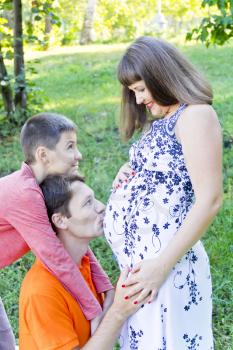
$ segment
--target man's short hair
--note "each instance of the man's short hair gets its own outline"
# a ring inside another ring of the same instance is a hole
[[[71,188],[72,183],[77,181],[84,182],[84,178],[79,175],[48,175],[43,181],[40,185],[40,187],[43,193],[48,215],[48,216],[53,227],[55,230],[52,220],[52,215],[55,213],[60,213],[65,216],[70,217],[69,207],[69,203],[71,199],[73,194]]]
[[[60,139],[62,133],[72,131],[76,132],[77,128],[75,124],[65,116],[53,113],[41,113],[34,116],[27,120],[23,127],[21,131],[20,139],[21,145],[24,153],[26,164],[32,164],[35,160],[35,152],[38,146],[44,146],[51,150],[55,148]]]

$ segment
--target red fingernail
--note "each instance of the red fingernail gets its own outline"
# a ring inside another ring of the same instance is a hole
[[[152,303],[150,302],[152,301],[148,301],[148,304]]]
[[[125,288],[127,286],[124,284],[123,283],[122,288]]]
[[[123,180],[127,183],[128,183],[128,179]]]
[[[126,295],[124,299],[127,300],[130,298],[127,296]]]
[[[138,301],[134,301],[135,306],[137,303],[138,305]]]
[[[133,176],[137,173],[133,171],[132,171],[131,175],[132,173],[132,177]]]

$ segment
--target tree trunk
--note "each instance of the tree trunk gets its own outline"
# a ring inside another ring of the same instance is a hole
[[[46,16],[45,19],[45,23],[44,36],[44,40],[43,49],[46,50],[49,48],[50,44],[50,36],[52,28],[52,26],[51,21],[49,16]]]
[[[8,117],[9,117],[13,114],[14,110],[13,96],[12,91],[8,78],[8,76],[3,57],[1,49],[1,43],[0,45],[0,93],[1,91],[4,107],[4,108]]]
[[[26,108],[26,89],[25,74],[24,63],[23,40],[22,17],[22,0],[13,0],[14,16],[14,63],[15,85],[15,107],[20,108],[23,112]]]
[[[87,0],[87,5],[86,12],[84,18],[83,28],[82,28],[80,40],[80,44],[83,45],[87,44],[93,41],[93,27],[95,8],[96,4],[96,0]]]

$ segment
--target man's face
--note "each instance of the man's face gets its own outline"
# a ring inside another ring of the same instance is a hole
[[[103,234],[103,220],[105,208],[104,204],[97,200],[92,189],[85,184],[79,181],[72,182],[71,188],[73,195],[70,201],[69,206],[69,211],[71,216],[66,221],[67,225],[67,229],[75,236],[79,238],[90,238],[90,239],[98,237]]]
[[[59,141],[56,146],[54,150],[47,150],[50,163],[49,162],[48,174],[46,175],[53,174],[65,174],[69,175],[77,173],[79,162],[82,158],[81,154],[77,148],[77,137],[75,132],[71,131],[69,132],[64,132],[62,133]]]

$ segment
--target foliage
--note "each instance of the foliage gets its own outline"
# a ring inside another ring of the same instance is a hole
[[[143,33],[161,35],[162,33],[154,28],[153,24],[157,11],[157,0],[144,0],[146,1],[134,0],[114,1],[112,0],[99,0],[96,17],[95,26],[97,39],[104,41],[114,41],[131,40],[138,36],[145,34]],[[203,10],[200,10],[200,0],[188,0],[184,1],[178,0],[164,0],[162,3],[162,10],[168,23],[166,30],[168,32],[170,31],[177,32],[180,25],[189,26],[189,23],[196,19],[198,16],[203,15]]]
[[[233,0],[202,0],[202,7],[206,7],[214,9],[214,13],[208,15],[208,17],[204,17],[199,27],[195,28],[187,34],[187,40],[195,39],[201,41],[205,43],[207,47],[213,44],[222,45],[230,39],[233,35]]]
[[[13,41],[12,28],[9,23],[9,18],[6,17],[7,13],[9,17],[11,11],[13,10],[12,1],[6,0],[0,0],[0,36],[1,48],[5,49],[4,55],[6,59],[12,59],[13,57]]]
[[[74,43],[78,43],[83,22],[86,4],[86,0],[72,1],[74,0],[59,0],[58,3],[58,10],[57,10],[62,22],[62,25],[60,29],[61,33],[57,35],[60,36],[61,44],[64,45]]]
[[[97,10],[95,25],[96,35],[101,38],[105,41],[110,39],[112,40],[116,39],[120,40],[125,39],[132,40],[136,34],[141,32],[143,24],[147,16],[148,12],[148,7],[151,6],[155,8],[155,1],[145,0],[147,1],[142,2],[139,0],[118,1],[106,0],[100,0],[98,5]]]
[[[162,33],[153,27],[153,23],[157,14],[157,0],[123,0],[119,1],[109,0],[98,0],[97,2],[94,20],[94,26],[95,38],[97,42],[114,42],[129,41],[140,35],[152,33],[156,35],[161,35]],[[78,43],[80,39],[80,34],[83,24],[87,0],[79,0],[75,1],[69,0],[55,0],[51,6],[50,11],[56,14],[60,26],[54,26],[52,30],[49,34],[47,40],[49,46],[62,44],[62,45]],[[166,32],[170,33],[174,36],[182,30],[186,30],[198,22],[197,21],[207,13],[205,9],[200,7],[200,0],[162,0],[162,10],[167,21],[167,25]],[[35,35],[38,39],[38,43],[42,49],[48,47],[42,43],[45,41],[44,28],[44,19],[46,14],[42,11],[44,6],[36,7],[37,13],[32,14],[30,2],[24,0],[24,6],[25,28],[30,37],[34,40]],[[46,2],[46,0],[36,0],[41,3]],[[29,34],[32,29],[34,34]],[[35,17],[39,21],[34,21]]]
[[[98,47],[94,46],[78,48],[64,48],[62,55],[57,55],[55,50],[41,59],[38,68],[39,74],[31,78],[36,85],[40,85],[47,92],[48,100],[43,109],[50,111],[55,111],[66,115],[74,120],[78,126],[78,144],[85,160],[81,163],[81,170],[86,176],[86,181],[95,190],[97,197],[105,202],[108,197],[112,181],[119,167],[127,159],[128,145],[120,143],[117,127],[117,121],[120,99],[120,88],[116,80],[116,66],[122,53],[122,45],[108,45]],[[225,203],[220,213],[204,237],[204,243],[210,258],[213,281],[214,314],[213,321],[216,350],[231,350],[233,341],[232,315],[229,311],[232,307],[232,285],[233,274],[231,261],[233,252],[232,243],[232,208],[233,164],[231,155],[233,150],[232,140],[233,134],[232,114],[233,106],[233,92],[231,75],[233,75],[233,52],[232,47],[205,48],[198,45],[190,46],[181,49],[207,76],[213,84],[215,96],[214,105],[224,130],[224,189]],[[19,287],[25,272],[33,259],[31,255],[24,257],[14,264],[0,272],[0,279],[2,286],[1,293],[16,335],[17,333],[17,308]],[[18,134],[13,138],[0,141],[0,171],[1,175],[8,173],[18,168],[23,158],[19,148]],[[116,264],[112,258],[112,254],[104,239],[100,238],[91,243],[95,253],[114,282],[117,278],[118,270]]]
[[[4,109],[4,104],[0,101],[0,125],[4,123],[5,128],[0,128],[0,135],[5,136],[13,132],[14,128],[23,124],[27,117],[37,111],[40,107],[42,102],[44,102],[40,88],[36,86],[34,82],[29,79],[31,75],[36,74],[36,69],[29,62],[25,69],[21,67],[20,73],[11,74],[5,73],[0,82],[1,86],[9,86],[10,90],[13,85],[12,94],[16,96],[19,90],[25,89],[27,100],[27,108],[17,108],[16,102],[10,113]],[[43,40],[39,38],[35,32],[36,28],[33,23],[45,22],[46,17],[51,25],[59,26],[61,23],[59,18],[56,14],[53,7],[54,0],[33,0],[29,2],[24,0],[24,12],[30,11],[31,19],[27,26],[27,35],[22,35],[25,42],[39,42],[45,49],[48,45],[48,37],[45,32],[44,35]],[[0,52],[3,60],[2,64],[6,66],[4,61],[9,60],[10,70],[13,71],[12,62],[15,54],[14,49],[14,41],[13,26],[15,25],[13,19],[13,10],[12,1],[8,0],[0,0]],[[28,74],[26,79],[24,78],[25,72]],[[14,72],[16,72],[15,66],[14,68]]]
[[[43,49],[47,49],[50,45],[50,31],[52,26],[61,27],[61,22],[60,18],[57,13],[58,9],[56,5],[54,5],[55,1],[53,0],[34,0],[30,2],[24,0],[24,15],[25,21],[24,19],[25,34],[26,32],[25,38],[26,42],[31,43],[38,43],[39,47]],[[48,24],[48,29],[46,29],[46,24]]]

